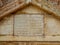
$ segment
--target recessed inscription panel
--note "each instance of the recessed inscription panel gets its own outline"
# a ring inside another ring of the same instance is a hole
[[[20,14],[22,15],[16,15],[15,18],[15,23],[14,27],[15,25],[14,29],[14,33],[15,35],[24,36],[39,36],[43,35],[43,15],[26,15]]]

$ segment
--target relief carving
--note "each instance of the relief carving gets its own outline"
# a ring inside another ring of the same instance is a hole
[[[13,1],[9,0],[11,1],[7,0],[2,0],[1,3],[2,6],[2,3],[5,5],[0,12],[1,16],[0,14],[0,18],[3,16],[7,16],[5,15],[10,13],[11,14],[10,12],[15,12],[13,11],[18,10],[19,12],[18,8],[19,10],[20,8],[20,12],[17,13],[16,12],[13,14],[11,15],[15,15],[13,17],[9,19],[8,17],[5,22],[3,19],[4,22],[0,23],[0,32],[1,38],[0,36],[0,41],[7,41],[5,40],[10,41],[26,41],[28,38],[28,41],[33,41],[31,40],[35,41],[33,40],[38,41],[45,41],[49,40],[50,41],[51,40],[52,41],[49,36],[51,36],[51,37],[53,40],[54,42],[54,39],[57,40],[55,41],[60,40],[58,38],[60,37],[57,36],[60,36],[60,30],[59,32],[60,27],[59,29],[60,25],[60,21],[54,20],[56,19],[49,17],[51,16],[45,16],[50,14],[52,17],[54,14],[54,18],[56,16],[60,17],[60,10],[57,10],[55,6],[53,5],[55,4],[53,4],[47,0],[34,0],[36,2],[31,1],[33,0],[14,0],[15,1],[11,0]],[[27,10],[23,10],[26,12],[28,13],[25,13],[22,11],[24,14],[21,13],[21,8],[25,7],[26,5]],[[36,7],[36,8],[32,8],[31,6],[29,9],[29,5],[30,7],[31,5]],[[55,35],[56,37],[59,37],[56,39],[52,37],[54,36],[52,35]],[[8,36],[2,38],[2,34],[3,36],[6,35]],[[37,9],[39,10],[40,8],[40,11],[37,11]],[[28,3],[25,2],[27,1]],[[45,14],[40,14],[43,13]],[[36,37],[39,36],[41,37]],[[19,15],[17,14],[19,13]],[[58,28],[58,32],[57,30]],[[12,2],[14,3],[11,3]]]

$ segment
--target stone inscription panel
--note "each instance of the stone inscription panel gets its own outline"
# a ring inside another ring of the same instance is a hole
[[[43,28],[44,30],[43,26],[44,22],[43,24],[43,15],[32,15],[20,14],[22,15],[17,15],[16,14],[15,19],[14,32],[15,35],[22,36],[39,36],[43,35]]]

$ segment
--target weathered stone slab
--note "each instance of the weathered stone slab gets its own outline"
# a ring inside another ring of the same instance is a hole
[[[60,20],[55,18],[52,16],[46,15],[46,21],[45,19],[46,25],[46,35],[49,36],[60,36]]]
[[[14,29],[15,32],[14,33],[15,35],[24,36],[39,36],[43,35],[43,28],[44,30],[43,25],[43,15],[33,15],[23,14],[19,14],[21,15],[16,15],[15,18],[15,26],[14,24],[15,28],[14,26],[15,31]]]

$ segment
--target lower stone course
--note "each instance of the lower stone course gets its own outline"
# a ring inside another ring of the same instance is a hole
[[[60,42],[0,42],[0,45],[60,45]]]

